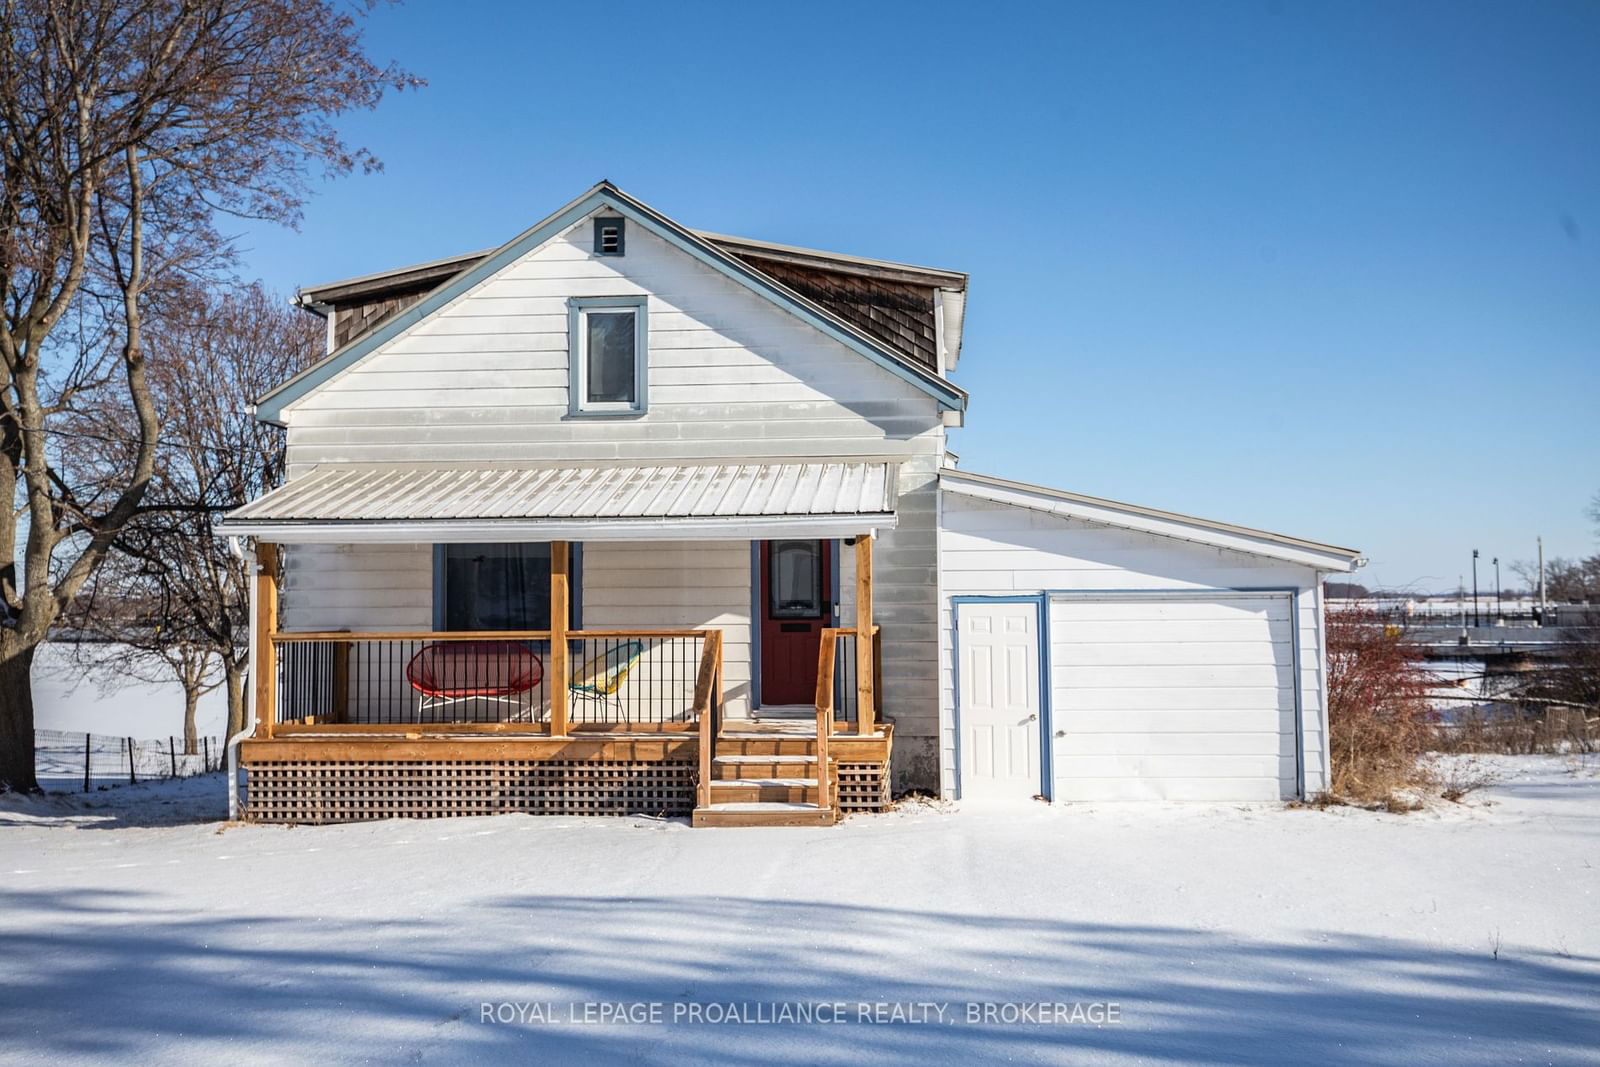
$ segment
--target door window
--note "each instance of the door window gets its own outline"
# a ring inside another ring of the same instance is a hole
[[[822,587],[821,543],[816,541],[776,541],[771,543],[769,554],[769,616],[775,619],[817,619],[823,615]]]

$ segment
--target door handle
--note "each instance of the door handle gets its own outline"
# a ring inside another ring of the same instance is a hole
[[[1024,725],[1031,722],[1037,721],[1038,716],[1036,714],[1031,714],[1024,719],[1020,721],[1018,725]]]

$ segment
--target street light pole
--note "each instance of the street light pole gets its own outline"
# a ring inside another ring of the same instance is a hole
[[[1492,560],[1495,570],[1496,594],[1496,617],[1497,625],[1502,619],[1502,614],[1503,610],[1499,563],[1497,555]]]
[[[1547,605],[1546,600],[1544,557],[1541,534],[1537,539],[1539,576],[1538,574],[1539,622],[1541,626],[1545,625]]]
[[[1479,557],[1479,550],[1475,548],[1472,551],[1473,595],[1473,624],[1475,628],[1480,626],[1477,566]]]

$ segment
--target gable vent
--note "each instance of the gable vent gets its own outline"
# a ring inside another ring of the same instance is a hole
[[[594,251],[596,255],[609,256],[622,256],[625,251],[625,219],[620,217],[603,217],[594,219]]]

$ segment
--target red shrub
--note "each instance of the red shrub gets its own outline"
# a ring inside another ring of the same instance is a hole
[[[1371,610],[1357,607],[1328,614],[1326,621],[1330,750],[1332,769],[1330,793],[1333,799],[1397,805],[1396,791],[1426,785],[1427,774],[1420,760],[1433,742],[1435,717],[1427,704],[1428,677],[1417,649],[1405,643],[1398,627],[1388,626]]]

